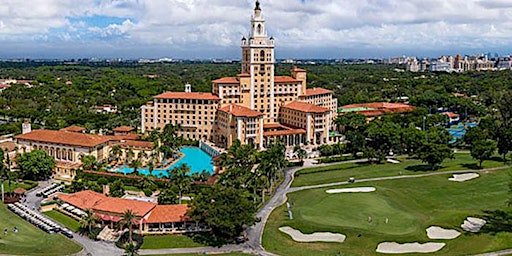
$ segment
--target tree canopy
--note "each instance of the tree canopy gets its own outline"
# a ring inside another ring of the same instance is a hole
[[[55,167],[55,161],[53,157],[49,155],[43,150],[34,150],[22,154],[16,159],[20,168],[21,173],[25,179],[38,180],[46,180],[50,178]]]

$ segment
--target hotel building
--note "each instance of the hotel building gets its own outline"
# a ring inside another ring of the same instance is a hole
[[[333,97],[333,92],[322,88],[307,88],[307,71],[296,67],[291,70],[291,76],[275,76],[275,42],[273,37],[268,37],[265,22],[258,0],[251,21],[251,31],[248,38],[243,37],[241,41],[242,54],[241,73],[233,77],[225,77],[212,81],[212,93],[191,92],[191,85],[186,85],[185,92],[168,92],[155,96],[153,100],[141,107],[142,133],[156,129],[162,129],[168,123],[181,126],[180,135],[190,139],[211,141],[219,146],[227,148],[237,139],[244,143],[253,143],[261,149],[276,139],[283,141],[289,146],[304,144],[322,144],[336,142],[337,137],[329,137],[329,131],[335,129],[333,122],[337,115],[337,99]]]

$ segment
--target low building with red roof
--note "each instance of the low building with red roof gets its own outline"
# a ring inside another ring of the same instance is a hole
[[[87,130],[86,128],[74,125],[64,128],[60,129],[59,131],[75,132],[79,133],[83,133]]]
[[[371,103],[353,104],[343,106],[338,110],[341,115],[349,113],[357,113],[366,116],[370,120],[383,115],[388,114],[405,113],[414,111],[415,107],[407,104],[401,103],[376,102],[375,102]]]
[[[136,216],[134,224],[138,226],[141,233],[147,234],[182,233],[199,230],[195,223],[190,221],[190,218],[186,215],[189,208],[187,204],[173,205],[159,205],[155,203],[131,199],[111,197],[89,190],[82,191],[70,194],[60,194],[56,197],[61,201],[67,205],[62,209],[64,213],[70,213],[65,208],[73,207],[82,211],[89,209],[106,224],[121,221],[125,212],[130,209]]]
[[[127,135],[133,133],[135,130],[135,128],[128,126],[121,126],[113,129],[114,135],[117,136]]]

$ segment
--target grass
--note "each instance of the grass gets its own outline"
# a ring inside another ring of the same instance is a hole
[[[37,186],[37,182],[29,181],[20,183],[16,182],[11,182],[10,187],[9,186],[8,181],[4,181],[4,186],[5,192],[12,192],[14,189],[18,188],[22,188],[28,190],[29,190]]]
[[[143,191],[141,189],[134,186],[124,186],[124,190],[126,190],[139,192]]]
[[[194,242],[190,237],[182,235],[163,235],[161,236],[145,236],[142,244],[141,249],[157,249],[180,248],[186,248],[201,247],[205,247],[202,244]]]
[[[8,235],[0,234],[0,254],[15,255],[40,255],[44,256],[63,255],[68,255],[76,253],[82,249],[81,246],[59,234],[49,234],[42,231],[19,217],[7,209],[6,205],[0,203],[0,222],[1,228],[7,227],[9,230]],[[19,232],[17,233],[12,232],[14,226],[18,226]]]
[[[79,231],[80,225],[78,221],[58,211],[54,210],[51,211],[45,212],[44,213],[45,215],[65,226],[70,229],[76,232]]]
[[[462,231],[460,226],[467,216],[481,216],[484,210],[505,209],[508,196],[508,184],[512,168],[505,170],[483,173],[477,179],[460,183],[448,181],[450,174],[406,180],[395,180],[361,183],[356,186],[374,186],[377,190],[371,193],[327,194],[324,189],[307,190],[289,194],[289,201],[294,202],[292,208],[294,220],[288,220],[286,206],[280,206],[270,215],[263,237],[263,246],[268,250],[280,255],[306,256],[325,255],[337,255],[341,252],[345,255],[376,255],[375,250],[378,244],[385,241],[402,243],[409,242],[429,242],[425,229],[433,225]],[[445,248],[431,255],[468,255],[506,249],[512,246],[512,233],[484,234],[470,234],[464,233],[454,240],[443,240],[446,244]],[[290,226],[305,233],[326,231],[346,234],[348,239],[343,243],[299,243],[292,241],[290,237],[277,230],[283,226]],[[373,220],[372,224],[367,221],[370,215]],[[385,218],[389,218],[389,223],[385,223]]]
[[[329,166],[309,168],[300,170],[295,174],[295,178],[291,187],[297,187],[330,183],[334,182],[347,181],[349,177],[354,177],[358,179],[403,175],[410,175],[422,173],[432,172],[430,168],[419,160],[402,158],[400,164],[392,164],[388,163],[372,165],[367,163],[357,163],[341,164]],[[476,160],[473,160],[469,154],[455,154],[455,159],[451,159],[445,160],[437,171],[447,171],[473,169],[479,169]],[[483,162],[483,168],[499,167],[505,165],[498,158]]]

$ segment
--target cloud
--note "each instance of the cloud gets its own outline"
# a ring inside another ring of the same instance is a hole
[[[239,54],[239,39],[249,33],[249,22],[254,4],[253,0],[36,0],[4,0],[0,8],[0,42],[6,45],[25,45],[28,53],[42,43],[52,49],[66,48],[68,53],[80,45],[87,48],[87,52],[97,51],[100,56],[106,47],[111,54],[112,49],[117,49],[116,53],[131,52],[135,49],[143,57],[147,55],[178,56],[195,52],[210,57],[228,51],[236,58]],[[512,43],[512,3],[508,0],[407,0],[296,0],[278,1],[262,0],[263,13],[266,18],[269,35],[276,37],[277,51],[291,52],[295,49],[309,49],[315,53],[340,49],[345,52],[363,53],[369,50],[387,52],[391,50],[411,49],[417,52],[450,49],[466,50],[492,48],[505,48]]]

